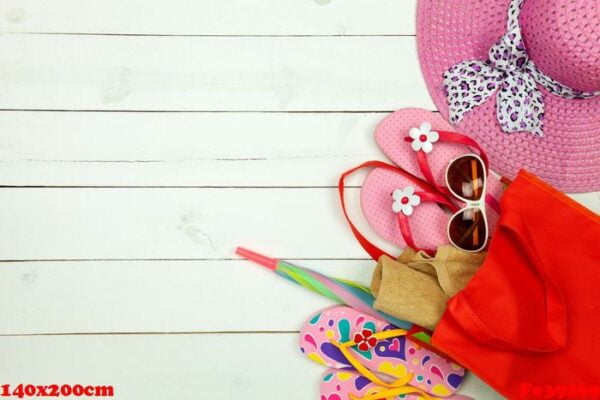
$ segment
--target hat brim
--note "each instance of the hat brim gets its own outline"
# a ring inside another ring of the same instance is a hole
[[[545,101],[544,137],[538,137],[526,132],[507,134],[501,130],[496,117],[496,100],[494,95],[487,102],[468,113],[460,123],[456,125],[456,129],[473,137],[488,152],[492,169],[501,174],[512,178],[523,168],[537,175],[550,184],[565,192],[574,193],[600,190],[600,97],[583,100],[568,100],[549,93],[543,89]],[[470,59],[485,60],[489,49],[505,31],[509,0],[419,0],[417,8],[417,39],[420,64],[429,91],[442,116],[448,120],[448,109],[443,86],[443,73],[456,63]]]

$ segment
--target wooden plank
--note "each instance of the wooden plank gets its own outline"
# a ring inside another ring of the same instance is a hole
[[[0,185],[86,186],[334,186],[341,172],[365,160],[384,157],[374,144],[373,133],[376,125],[386,114],[323,113],[301,114],[273,113],[76,113],[54,112],[0,112]]]
[[[21,334],[164,332],[275,331],[297,331],[308,316],[316,310],[333,305],[332,301],[291,283],[263,268],[247,261],[128,261],[3,263],[0,268],[0,335]],[[336,260],[302,260],[294,263],[309,267],[331,276],[344,277],[369,285],[375,263],[367,260],[342,261]]]
[[[336,189],[317,188],[280,189],[275,188],[233,189],[5,189],[0,191],[0,260],[71,259],[212,259],[231,258],[237,244],[261,248],[275,256],[286,258],[364,258],[365,254],[351,234],[340,210]],[[358,189],[350,189],[348,193],[349,209],[363,232],[390,251],[396,251],[390,246],[385,246],[364,223],[358,208]],[[598,193],[576,196],[595,211],[600,211],[600,203]]]
[[[0,68],[0,109],[67,109],[128,110],[305,111],[385,111],[407,106],[433,107],[419,69],[414,37],[183,37],[7,35],[0,43],[3,59]]]
[[[190,258],[195,259],[231,258],[236,245],[262,248],[276,256],[291,258],[304,257],[315,258],[365,258],[365,253],[356,243],[343,219],[335,189],[308,188],[300,189],[10,189],[0,190],[0,259],[158,259]],[[348,194],[352,213],[357,215],[358,190],[352,188]]]
[[[5,337],[0,341],[0,353],[4,361],[0,366],[0,373],[4,383],[60,384],[113,385],[115,398],[132,400],[173,399],[239,399],[242,394],[244,398],[271,400],[284,398],[294,400],[315,399],[319,397],[319,380],[325,371],[323,367],[303,357],[297,348],[297,334],[258,334],[252,335],[156,335],[99,336]],[[461,393],[478,399],[499,400],[503,398],[470,375],[462,386]]]
[[[177,186],[193,187],[208,186],[304,186],[335,187],[341,172],[367,160],[387,158],[375,144],[373,133],[378,122],[385,117],[386,113],[142,113],[129,112],[117,113],[13,112],[0,112],[0,126],[5,127],[0,133],[0,185],[17,186]],[[361,185],[360,174],[357,179],[350,179],[350,184]],[[594,195],[583,195],[583,201],[592,201]]]
[[[306,1],[288,0],[189,1],[183,0],[131,0],[127,1],[109,0],[98,1],[88,0],[62,0],[58,3],[39,0],[3,0],[0,4],[0,12],[3,16],[0,27],[4,32],[50,32],[73,33],[192,35],[383,35],[414,34],[416,0],[379,0],[375,3],[361,0],[310,0]]]

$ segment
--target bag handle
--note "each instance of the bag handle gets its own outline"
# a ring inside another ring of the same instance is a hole
[[[466,298],[464,291],[458,294],[448,305],[448,310],[454,315],[465,314],[470,318],[461,318],[459,325],[479,341],[498,348],[512,350],[522,350],[536,352],[553,352],[566,347],[567,325],[567,311],[565,302],[559,288],[546,273],[541,260],[532,245],[531,235],[527,227],[519,216],[513,213],[505,212],[498,225],[496,235],[499,229],[505,229],[519,241],[529,260],[529,264],[541,280],[544,292],[545,316],[546,320],[545,329],[545,335],[539,338],[539,342],[532,344],[516,338],[505,337],[502,332],[495,332],[490,328],[478,317]]]

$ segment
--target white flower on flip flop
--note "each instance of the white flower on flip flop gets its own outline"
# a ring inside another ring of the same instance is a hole
[[[397,213],[402,212],[404,215],[409,216],[413,213],[413,207],[419,205],[421,200],[419,195],[415,194],[415,190],[413,186],[408,186],[403,189],[396,189],[392,194],[394,201],[392,207],[393,211]]]
[[[438,132],[430,130],[433,128],[429,122],[423,122],[419,128],[415,127],[411,128],[409,132],[409,136],[413,139],[411,146],[414,151],[418,151],[421,150],[427,153],[431,152],[433,148],[433,144],[439,140],[439,136]]]

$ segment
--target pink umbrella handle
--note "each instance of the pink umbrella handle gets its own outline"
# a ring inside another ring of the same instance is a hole
[[[265,256],[247,249],[241,247],[237,247],[236,254],[240,256],[256,263],[262,265],[271,270],[276,271],[279,260]]]

